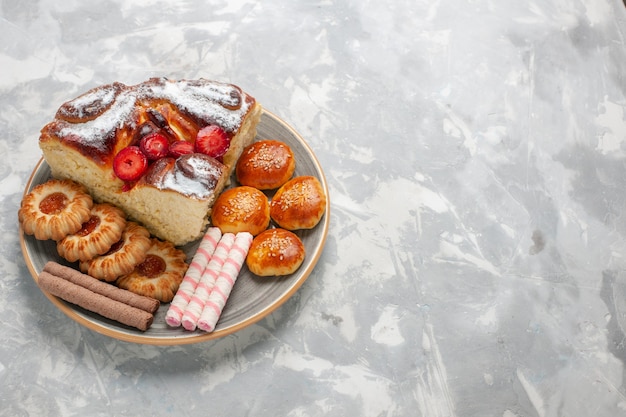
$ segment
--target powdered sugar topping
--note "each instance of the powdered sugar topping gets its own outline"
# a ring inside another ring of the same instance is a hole
[[[236,133],[254,100],[234,85],[201,79],[193,81],[182,80],[178,81],[168,80],[164,78],[154,78],[144,83],[129,87],[119,83],[98,87],[67,103],[59,109],[56,130],[57,135],[84,148],[87,152],[103,158],[112,156],[106,154],[113,149],[116,130],[127,127],[134,130],[137,104],[141,102],[149,104],[150,100],[161,99],[169,101],[181,111],[196,119],[199,125],[216,124],[229,133]]]
[[[215,190],[217,184],[222,174],[224,167],[221,163],[203,154],[194,153],[181,156],[177,159],[173,169],[165,171],[158,179],[152,182],[152,185],[162,190],[168,190],[175,191],[188,196],[200,199],[204,199],[210,196]]]
[[[206,81],[179,81],[175,82],[159,79],[154,82],[141,85],[137,94],[142,98],[161,98],[169,101],[183,111],[206,123],[213,123],[218,125],[227,132],[235,132],[239,127],[250,106],[244,95],[239,88],[233,85]]]
[[[83,123],[65,123],[59,132],[59,136],[66,138],[72,138],[81,143],[81,145],[103,153],[108,152],[112,145],[113,136],[116,130],[121,128],[133,122],[130,116],[134,112],[136,101],[136,97],[132,95],[122,93],[118,95],[116,100],[112,103],[108,109],[94,119]]]
[[[59,109],[58,116],[64,119],[71,121],[77,119],[90,119],[100,114],[112,104],[120,88],[120,84],[112,84],[95,88],[80,96],[66,103]]]

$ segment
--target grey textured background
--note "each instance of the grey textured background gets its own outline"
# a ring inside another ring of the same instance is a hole
[[[0,249],[0,415],[5,416],[170,416],[230,415],[269,416],[498,416],[617,416],[626,413],[624,325],[626,310],[626,222],[624,218],[626,162],[626,83],[624,78],[626,10],[619,0],[506,0],[290,1],[26,1],[1,1],[0,14],[0,229],[4,239]],[[238,84],[301,133],[319,158],[329,183],[332,204],[330,235],[318,267],[300,290],[283,307],[255,325],[223,339],[190,346],[160,347],[124,343],[91,332],[65,317],[41,294],[27,271],[20,250],[16,214],[27,179],[41,155],[37,145],[38,132],[63,102],[94,86],[115,81],[135,84],[153,76],[214,79]]]

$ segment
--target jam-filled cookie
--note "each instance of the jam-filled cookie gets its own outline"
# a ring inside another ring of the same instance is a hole
[[[121,238],[126,222],[125,214],[121,209],[106,203],[96,204],[92,207],[90,218],[83,224],[81,229],[75,233],[69,235],[57,242],[57,250],[60,256],[71,262],[79,261],[87,261],[99,255],[106,253]]]
[[[95,278],[109,282],[115,281],[120,276],[130,273],[137,265],[145,260],[148,251],[152,244],[148,230],[133,221],[127,221],[121,239],[112,246],[108,252],[102,255],[80,263],[79,265],[81,271]]]
[[[37,185],[23,198],[21,206],[18,212],[18,219],[25,233],[29,235],[34,235],[36,239],[41,240],[53,239],[58,240],[81,229],[83,223],[88,220],[93,203],[92,198],[83,186],[70,180],[64,180],[52,179],[45,183]]]
[[[175,248],[171,243],[153,238],[152,245],[148,251],[145,260],[136,266],[132,272],[119,278],[116,283],[119,287],[130,291],[137,294],[153,298],[165,303],[171,302],[183,278],[188,266],[185,262],[186,254],[180,250]]]

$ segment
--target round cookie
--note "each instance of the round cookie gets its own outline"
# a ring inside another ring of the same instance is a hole
[[[34,235],[37,240],[59,240],[70,234],[74,233],[81,229],[83,223],[89,219],[93,202],[92,198],[83,186],[70,180],[64,180],[52,179],[45,183],[35,186],[23,199],[18,214],[18,219],[26,235]]]
[[[294,155],[289,146],[282,142],[274,140],[262,140],[252,144],[245,148],[236,165],[236,176],[239,183],[243,185],[250,186],[262,190],[268,190],[278,188],[291,178],[295,170],[295,160]]]
[[[182,281],[188,266],[185,262],[186,257],[185,253],[175,247],[169,242],[151,238],[152,245],[147,252],[146,257],[143,262],[139,263],[130,274],[125,275],[117,279],[116,283],[119,287],[140,295],[156,299],[164,303],[171,302]]]
[[[112,245],[119,241],[122,235],[126,222],[126,218],[124,213],[121,209],[106,203],[96,204],[92,207],[90,218],[83,224],[81,229],[75,233],[67,236],[57,242],[57,250],[60,256],[71,262],[79,261],[88,261],[96,256],[104,254],[110,249]]]
[[[246,258],[246,264],[249,270],[254,274],[260,276],[280,276],[292,274],[299,268],[305,257],[305,249],[303,243],[297,235],[290,231],[279,228],[273,228],[265,231],[254,238]]]
[[[270,208],[268,200],[264,193],[255,188],[247,186],[239,186],[224,191],[216,200],[213,206],[211,216],[212,224],[220,229],[224,233],[231,233],[248,232],[255,236],[267,229],[270,219]]]
[[[279,226],[287,230],[310,229],[316,226],[321,219],[325,211],[326,203],[326,196],[319,180],[312,176],[300,176],[292,179],[279,188],[272,199],[270,206],[270,215],[273,221]]]
[[[150,248],[152,244],[148,230],[134,222],[128,221],[125,227],[120,240],[114,244],[106,254],[79,263],[80,270],[85,273],[97,279],[109,282],[115,281],[118,277],[128,274],[134,270],[137,265],[145,260],[147,252]]]

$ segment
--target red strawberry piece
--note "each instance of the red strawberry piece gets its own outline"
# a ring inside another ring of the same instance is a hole
[[[190,142],[182,140],[178,140],[171,143],[169,147],[169,155],[175,158],[179,157],[186,154],[193,153],[194,151],[194,145]]]
[[[113,163],[113,169],[118,178],[124,181],[134,181],[140,178],[148,168],[148,159],[138,146],[128,146],[120,151],[115,157]]]
[[[154,132],[147,135],[142,138],[139,145],[142,152],[146,155],[149,160],[156,160],[167,156],[169,147],[169,142],[167,138],[163,134]]]
[[[214,125],[208,125],[200,130],[198,133],[195,144],[195,151],[208,155],[221,161],[222,158],[229,148],[230,144],[230,139],[225,132],[225,131],[218,126]]]

